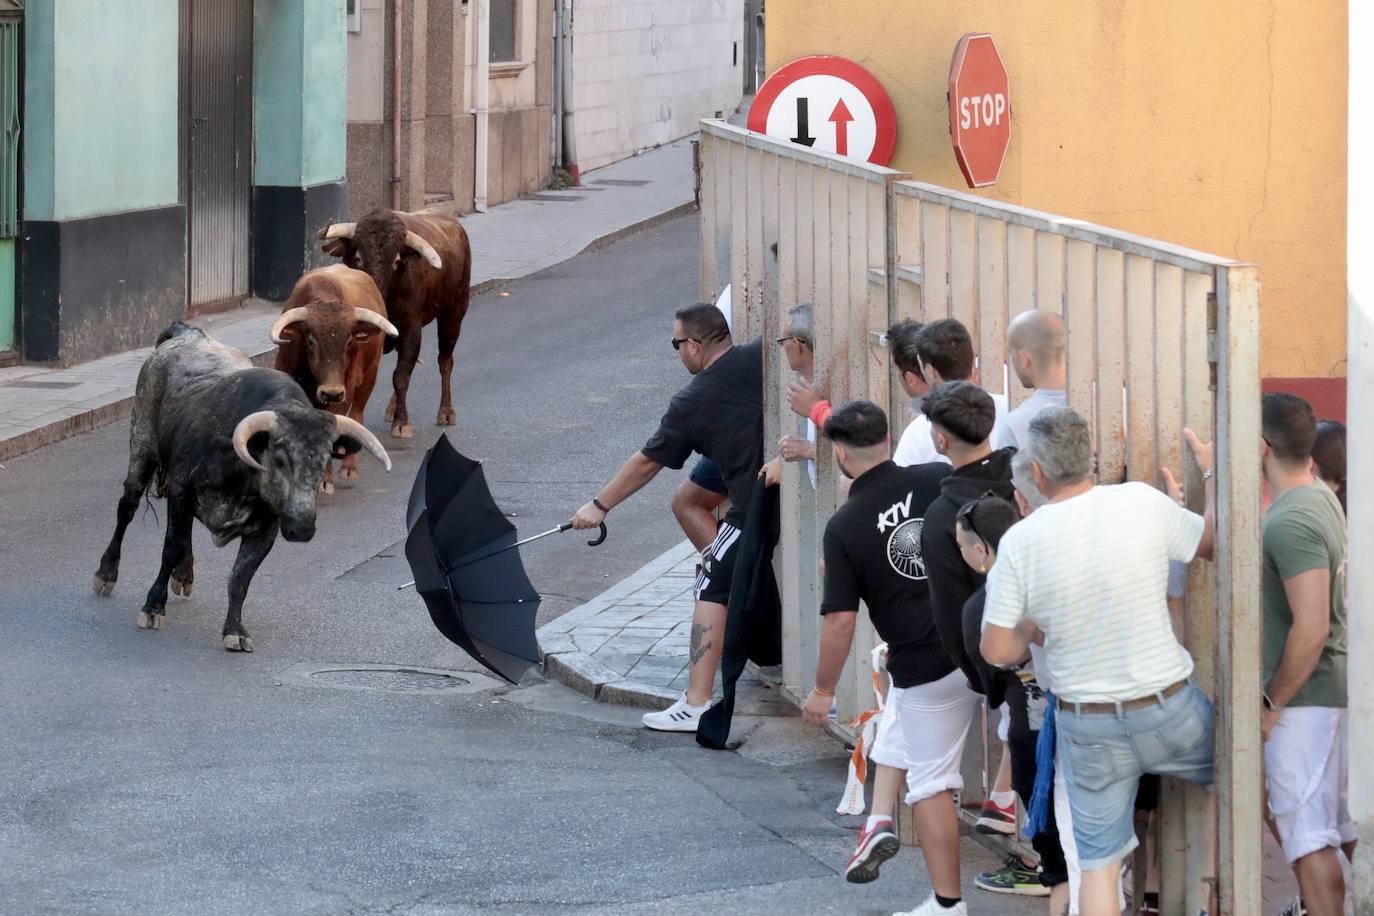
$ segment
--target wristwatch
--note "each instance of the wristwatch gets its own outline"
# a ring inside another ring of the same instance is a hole
[[[1211,479],[1215,476],[1215,472],[1214,468],[1208,468],[1202,472],[1202,479],[1204,482]]]

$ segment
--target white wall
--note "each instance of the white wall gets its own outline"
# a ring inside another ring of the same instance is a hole
[[[572,0],[574,45],[573,105],[575,112],[577,163],[583,172],[695,132],[700,118],[735,111],[742,97],[743,65],[743,0]]]

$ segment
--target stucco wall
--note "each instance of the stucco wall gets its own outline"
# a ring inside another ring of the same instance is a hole
[[[68,0],[29,3],[26,15],[24,217],[31,220],[65,220],[176,204],[178,197],[178,0],[123,0],[119,3],[91,3]]]
[[[743,0],[576,0],[574,19],[574,100],[578,164],[584,171],[693,133],[699,120],[720,111],[727,115],[737,109],[742,95],[743,35]]]
[[[255,154],[254,185],[304,188],[345,178],[347,96],[343,4],[337,0],[302,0],[290,4],[273,0],[256,0],[254,7],[254,122]]]
[[[996,0],[866,0],[862,3],[768,0],[766,47],[769,71],[807,53],[834,53],[853,58],[874,73],[892,97],[899,121],[895,166],[941,186],[964,187],[950,145],[945,97],[951,55],[960,34],[988,30],[996,38],[1012,79],[1013,139],[999,184],[978,193],[1259,263],[1261,279],[1263,370],[1268,377],[1343,374],[1346,342],[1345,297],[1347,7],[1344,2],[1193,0],[1067,0],[1054,4],[1011,4]]]

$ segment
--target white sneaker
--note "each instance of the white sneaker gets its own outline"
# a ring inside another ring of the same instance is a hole
[[[892,914],[895,916],[968,916],[968,911],[965,903],[961,900],[954,908],[944,908],[939,905],[933,893],[924,903],[910,911]]]
[[[701,715],[709,708],[709,704],[701,706],[693,706],[688,703],[685,694],[666,710],[644,714],[642,718],[643,725],[648,729],[672,732],[695,732]]]

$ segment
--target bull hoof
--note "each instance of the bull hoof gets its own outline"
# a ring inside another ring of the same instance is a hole
[[[141,629],[150,629],[159,630],[164,627],[165,619],[165,615],[161,614],[150,614],[144,611],[140,611],[137,618],[137,626]]]
[[[192,594],[193,580],[183,580],[173,577],[169,580],[170,592],[175,595],[189,598]]]
[[[395,407],[395,396],[393,395],[389,401],[387,406],[384,411],[384,421],[389,423],[394,419]]]
[[[335,491],[334,484],[330,481],[323,481],[320,488],[321,492],[327,495],[333,495]]]
[[[97,575],[93,579],[93,591],[96,596],[101,597],[109,597],[113,592],[116,584],[116,580],[106,580]]]
[[[339,475],[340,479],[347,480],[354,480],[358,479],[359,473],[357,468],[345,467],[340,468]]]
[[[405,422],[393,423],[391,430],[391,435],[393,438],[406,439],[414,438],[414,427],[409,421]]]
[[[456,411],[451,407],[439,409],[437,417],[437,425],[442,426],[455,426],[457,420]]]
[[[238,651],[251,653],[253,650],[253,644],[251,638],[245,635],[231,634],[223,637],[223,644],[225,649],[229,651]]]

